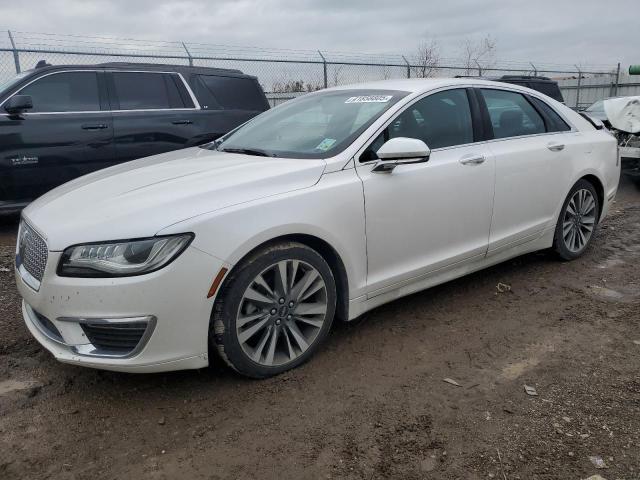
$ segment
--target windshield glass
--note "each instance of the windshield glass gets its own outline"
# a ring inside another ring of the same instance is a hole
[[[598,101],[597,101],[586,109],[586,111],[593,112],[600,112],[604,113],[604,104],[602,100]]]
[[[369,126],[383,113],[402,98],[409,92],[390,90],[370,90],[354,89],[349,90],[325,91],[306,95],[283,104],[256,117],[214,144],[205,145],[205,148],[216,148],[221,151],[290,158],[326,158],[336,155],[346,148]]]
[[[10,87],[18,82],[30,73],[31,72],[23,72],[21,73],[16,75],[10,78],[1,80],[0,83],[0,92],[5,90],[6,89],[10,88]]]

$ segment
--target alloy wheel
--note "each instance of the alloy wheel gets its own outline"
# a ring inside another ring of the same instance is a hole
[[[562,226],[562,232],[564,243],[567,249],[574,253],[582,251],[588,243],[592,235],[596,221],[596,202],[591,192],[586,189],[579,189],[573,195],[567,205],[564,214]]]
[[[292,362],[301,355],[314,343],[325,321],[328,309],[327,288],[321,275],[311,264],[298,260],[282,260],[268,267],[255,277],[246,289],[240,302],[236,320],[236,332],[238,340],[245,354],[253,361],[264,366],[279,366]]]

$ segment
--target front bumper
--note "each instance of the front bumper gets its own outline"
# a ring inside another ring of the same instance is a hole
[[[189,247],[175,260],[163,269],[145,275],[115,278],[82,278],[58,277],[55,271],[62,252],[49,252],[49,257],[39,290],[32,289],[16,270],[16,278],[18,289],[23,298],[23,318],[32,335],[59,360],[63,362],[103,369],[128,372],[153,372],[200,368],[208,366],[208,335],[210,315],[214,298],[207,299],[207,294],[213,279],[225,264],[220,260],[193,247]],[[111,325],[124,323],[140,325],[144,330],[136,347],[127,353],[110,351],[97,345],[86,327],[86,323]]]

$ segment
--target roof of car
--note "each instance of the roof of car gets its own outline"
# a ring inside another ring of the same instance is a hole
[[[138,70],[169,71],[208,74],[221,74],[241,77],[256,78],[252,76],[244,74],[241,70],[210,67],[169,64],[143,63],[125,62],[108,62],[96,64],[68,64],[54,65],[48,64],[29,70],[30,73],[69,69],[106,69],[129,70]]]
[[[539,92],[523,86],[496,81],[484,80],[476,78],[415,78],[413,79],[393,79],[354,84],[335,87],[330,88],[330,90],[343,90],[348,89],[361,90],[393,90],[406,91],[412,93],[420,93],[443,87],[460,85],[465,86],[473,85],[514,89],[532,93],[539,94]]]

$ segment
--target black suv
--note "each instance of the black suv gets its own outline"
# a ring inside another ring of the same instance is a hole
[[[557,82],[547,77],[539,76],[504,75],[492,80],[523,86],[535,90],[546,95],[559,102],[564,103],[564,99],[558,84]]]
[[[457,75],[456,78],[475,78],[495,81],[523,86],[544,94],[559,102],[564,103],[565,102],[557,81],[551,79],[547,77],[541,76],[513,75],[505,75],[498,77],[481,77],[475,76]]]
[[[18,75],[0,88],[0,212],[16,211],[45,192],[78,176],[119,163],[155,154],[210,142],[270,107],[256,78],[235,70],[151,64],[107,63],[97,65],[41,66]]]

